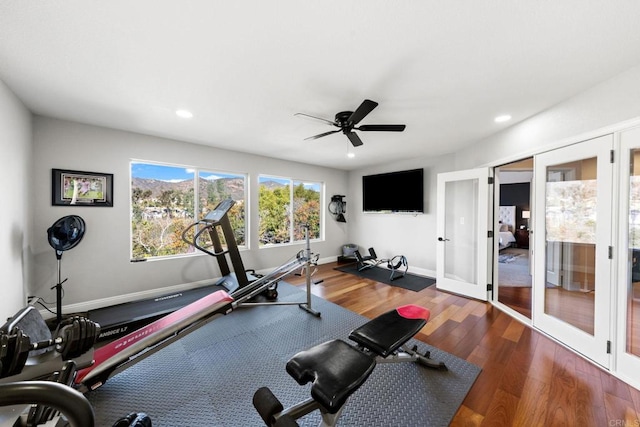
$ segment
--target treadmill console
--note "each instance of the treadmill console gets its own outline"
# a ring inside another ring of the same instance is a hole
[[[210,212],[205,216],[204,220],[211,223],[218,222],[223,218],[235,203],[231,198],[224,200],[217,205],[215,209]]]

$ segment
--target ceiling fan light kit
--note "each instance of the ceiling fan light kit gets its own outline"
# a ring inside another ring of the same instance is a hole
[[[353,131],[375,131],[398,132],[403,132],[406,126],[403,124],[381,124],[356,126],[374,109],[378,106],[377,102],[371,100],[365,99],[355,111],[344,111],[336,113],[334,121],[302,113],[296,113],[295,115],[303,116],[318,120],[335,127],[340,128],[338,129],[326,132],[306,138],[304,140],[314,140],[336,133],[341,132],[346,135],[353,146],[356,147],[363,145],[362,139]]]

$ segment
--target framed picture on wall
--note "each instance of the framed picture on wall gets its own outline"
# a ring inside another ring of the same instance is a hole
[[[113,207],[113,174],[56,169],[52,169],[52,205],[59,206],[82,206]]]

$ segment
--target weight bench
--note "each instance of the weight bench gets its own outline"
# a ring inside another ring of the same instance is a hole
[[[389,259],[378,259],[375,251],[373,247],[368,249],[369,255],[362,256],[358,250],[353,251],[356,259],[358,271],[361,271],[376,267],[381,264],[387,263],[387,268],[391,270],[390,281],[404,277],[406,275],[408,268],[408,263],[406,257],[402,255],[397,255]],[[397,277],[396,273],[401,270],[401,274]],[[402,272],[401,269],[405,269]]]
[[[352,331],[348,338],[357,344],[351,345],[340,339],[334,339],[298,353],[291,358],[286,365],[286,370],[301,386],[312,381],[311,398],[286,409],[268,387],[262,387],[255,392],[252,403],[267,426],[297,425],[291,421],[300,418],[316,410],[320,411],[324,426],[335,426],[348,399],[367,379],[378,363],[416,362],[423,366],[441,370],[447,370],[446,364],[430,359],[429,351],[422,355],[417,352],[417,345],[410,349],[405,346],[406,342],[422,329],[429,319],[430,313],[428,309],[415,305],[406,305],[381,315]]]

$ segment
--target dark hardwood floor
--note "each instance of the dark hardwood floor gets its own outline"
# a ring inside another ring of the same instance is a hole
[[[532,287],[513,287],[501,286],[499,289],[498,301],[502,303],[521,314],[531,320],[532,313],[531,315]]]
[[[480,366],[482,371],[450,425],[460,426],[640,426],[640,392],[489,304],[440,291],[433,286],[420,292],[414,292],[364,279],[335,270],[336,263],[319,265],[313,279],[324,281],[312,287],[313,293],[345,308],[370,318],[401,305],[412,303],[431,309],[431,319],[417,336],[420,340]],[[304,285],[304,277],[290,275],[286,281],[295,285]]]

